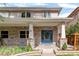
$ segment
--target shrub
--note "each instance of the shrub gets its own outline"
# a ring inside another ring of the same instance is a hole
[[[67,48],[67,44],[65,42],[62,47],[63,50],[66,50]]]
[[[27,50],[27,52],[32,51],[32,47],[31,44],[28,44],[26,48]]]
[[[66,35],[70,35],[74,33],[75,32],[79,32],[79,20],[76,24],[72,25],[69,26],[71,27],[66,28]]]

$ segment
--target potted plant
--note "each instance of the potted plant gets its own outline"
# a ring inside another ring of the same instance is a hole
[[[62,50],[66,50],[67,48],[67,44],[65,42],[62,47]]]

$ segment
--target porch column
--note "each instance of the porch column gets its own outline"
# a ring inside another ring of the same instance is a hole
[[[66,43],[67,45],[67,42],[65,30],[65,24],[62,24],[61,27],[61,33],[60,37],[61,35],[60,40],[60,48],[62,48],[63,44]]]
[[[29,37],[30,39],[34,39],[33,30],[33,24],[29,24]]]
[[[65,29],[65,24],[62,24],[61,27],[61,38],[64,38],[62,39],[66,38]]]
[[[34,47],[34,35],[33,28],[33,24],[29,24],[29,35],[30,43],[32,47],[33,49]]]

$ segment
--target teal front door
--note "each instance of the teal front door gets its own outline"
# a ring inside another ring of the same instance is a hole
[[[42,30],[41,33],[41,42],[44,43],[52,43],[53,40],[52,37],[53,34],[51,33],[53,33],[52,30]]]

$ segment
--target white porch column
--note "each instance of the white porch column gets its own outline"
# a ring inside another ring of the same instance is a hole
[[[34,39],[33,27],[33,24],[29,24],[29,37],[30,39]]]
[[[60,37],[61,35],[60,42],[60,48],[62,48],[63,44],[66,43],[67,45],[67,42],[65,30],[65,24],[62,24],[61,27],[61,33]]]
[[[65,24],[62,24],[61,27],[61,38],[66,38],[65,28]]]
[[[29,35],[30,43],[32,47],[33,49],[34,47],[34,35],[33,28],[33,24],[29,24]]]

